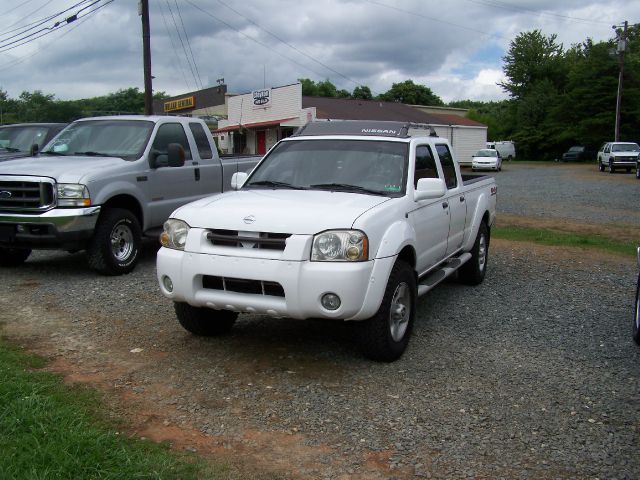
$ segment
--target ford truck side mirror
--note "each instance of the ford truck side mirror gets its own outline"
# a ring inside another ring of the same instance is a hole
[[[179,167],[184,166],[185,160],[185,151],[181,144],[175,143],[170,143],[168,146],[168,167]]]
[[[414,200],[417,201],[428,199],[435,199],[444,196],[446,192],[446,187],[445,183],[442,179],[434,178],[422,178],[418,180],[417,186],[414,192]]]
[[[245,182],[249,175],[245,172],[237,172],[232,175],[231,182],[231,188],[234,190],[238,190],[243,186]]]

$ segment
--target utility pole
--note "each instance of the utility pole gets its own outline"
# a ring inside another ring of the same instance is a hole
[[[616,51],[619,59],[619,74],[617,94],[616,107],[615,132],[614,141],[618,142],[620,139],[620,133],[621,105],[623,86],[624,64],[625,54],[627,42],[628,21],[624,21],[623,28],[621,35],[619,35]],[[615,25],[613,28],[617,28]]]
[[[139,14],[141,17],[142,23],[143,45],[144,78],[144,89],[145,115],[153,115],[153,109],[152,83],[151,66],[150,30],[149,9],[149,0],[140,0],[139,7]]]

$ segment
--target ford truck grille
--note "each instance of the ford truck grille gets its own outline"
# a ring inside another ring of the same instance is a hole
[[[207,238],[213,245],[240,248],[264,249],[284,251],[286,244],[286,240],[291,234],[280,233],[260,232],[244,232],[232,230],[217,230],[210,230],[207,234]]]
[[[284,291],[282,286],[277,282],[254,280],[242,279],[204,275],[202,279],[203,284],[203,288],[217,290],[241,293],[263,295],[269,296],[284,297]]]
[[[55,203],[54,184],[53,179],[42,177],[36,177],[0,176],[0,210],[7,211],[14,211],[35,212],[47,210],[53,207]]]

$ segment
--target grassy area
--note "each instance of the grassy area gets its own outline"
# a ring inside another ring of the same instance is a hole
[[[492,237],[497,238],[514,241],[524,241],[553,246],[579,247],[582,248],[603,250],[612,253],[632,256],[636,255],[637,244],[632,242],[624,242],[605,237],[594,235],[590,236],[542,229],[538,229],[523,227],[496,227],[491,230]]]
[[[64,386],[60,376],[39,370],[45,363],[41,358],[25,355],[0,338],[0,479],[193,479],[200,478],[215,479],[230,478],[228,468],[214,466],[194,456],[171,451],[167,446],[119,435],[116,426],[101,413],[101,406],[98,394],[90,389]]]

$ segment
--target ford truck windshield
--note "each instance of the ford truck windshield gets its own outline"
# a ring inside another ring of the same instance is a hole
[[[314,140],[295,140],[282,142],[270,152],[254,171],[243,188],[288,188],[337,191],[389,196],[404,196],[408,163],[408,144],[400,142],[361,140],[312,139]]]
[[[154,123],[149,121],[131,120],[93,120],[73,123],[63,130],[47,147],[42,153],[56,156],[61,155],[98,156],[119,157],[125,160],[134,160],[141,157],[147,144],[154,127]]]

